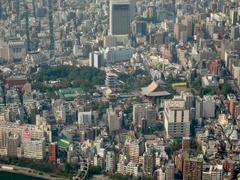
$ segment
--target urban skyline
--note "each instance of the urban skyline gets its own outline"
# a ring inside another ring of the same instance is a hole
[[[22,174],[34,179],[100,179],[187,180],[240,180],[240,0],[70,0],[0,0],[0,7],[0,179],[2,171],[9,173],[7,178],[15,177],[11,173]]]

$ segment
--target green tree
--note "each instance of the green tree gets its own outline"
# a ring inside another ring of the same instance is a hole
[[[102,170],[103,169],[99,166],[90,166],[89,169],[88,173],[91,175],[97,174],[101,174]]]
[[[49,67],[42,69],[36,74],[33,77],[34,83],[32,88],[37,89],[43,92],[54,91],[57,89],[61,88],[76,87],[80,87],[87,92],[88,92],[92,93],[95,88],[95,85],[102,85],[104,84],[106,75],[105,72],[98,69],[92,67],[88,67],[84,66],[85,67],[65,66],[59,66],[55,67]],[[59,80],[61,84],[57,87],[51,87],[45,82],[52,81],[56,81],[54,80]]]
[[[179,137],[179,139],[173,139],[172,143],[171,141],[169,145],[170,153],[171,154],[176,151],[180,150],[182,147],[182,141]]]

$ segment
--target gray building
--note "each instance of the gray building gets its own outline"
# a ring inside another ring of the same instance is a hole
[[[166,172],[165,170],[166,176],[166,180],[174,180],[174,174],[175,168],[173,163],[169,163],[166,168]]]
[[[153,109],[152,105],[148,103],[143,103],[141,104],[133,104],[133,122],[137,127],[144,128],[142,122],[142,120],[145,120],[146,122],[146,126],[152,126],[156,121],[156,113],[155,109]]]
[[[109,172],[114,173],[116,169],[116,160],[115,153],[112,151],[108,151],[106,154],[106,171]]]
[[[196,119],[205,118],[214,118],[215,116],[216,103],[212,96],[204,96],[203,98],[197,97],[196,100]]]
[[[143,170],[145,174],[152,175],[154,167],[154,156],[152,154],[148,153],[144,153],[143,156]]]
[[[130,32],[130,24],[132,19],[133,19],[135,12],[135,1],[133,0],[111,0],[110,3],[110,34],[113,35],[120,35],[129,34]]]
[[[230,21],[231,25],[236,25],[237,21],[238,14],[237,9],[231,9],[230,12]]]
[[[231,39],[237,39],[239,36],[239,26],[232,26],[231,29],[231,34],[230,35]]]

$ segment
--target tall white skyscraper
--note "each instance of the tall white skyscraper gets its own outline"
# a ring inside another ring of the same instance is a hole
[[[129,34],[130,30],[130,24],[133,19],[135,15],[135,0],[110,0],[110,35],[124,35]]]
[[[164,126],[166,130],[166,134],[168,138],[171,137],[186,137],[190,136],[190,114],[189,109],[187,109],[185,105],[185,101],[183,99],[179,99],[175,98],[172,100],[168,100],[164,102]]]
[[[99,51],[95,51],[90,53],[89,54],[89,66],[97,68],[100,68],[103,62],[103,53],[102,53]]]

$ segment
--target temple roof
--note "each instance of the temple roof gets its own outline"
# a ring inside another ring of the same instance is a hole
[[[141,93],[142,95],[154,97],[159,96],[167,96],[172,95],[167,91],[163,89],[167,88],[165,87],[165,83],[162,81],[153,81],[149,86],[145,87],[142,88],[141,91],[142,89]],[[163,85],[163,87],[160,86]]]

